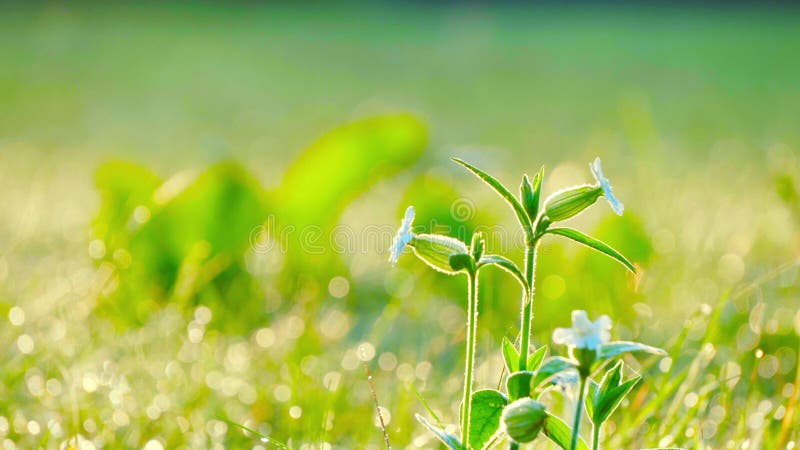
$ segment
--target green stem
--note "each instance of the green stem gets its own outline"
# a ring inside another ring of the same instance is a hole
[[[476,273],[468,273],[468,311],[466,345],[467,343],[466,356],[464,395],[462,405],[463,410],[461,420],[462,442],[462,448],[468,449],[470,420],[471,414],[471,397],[475,355],[478,308],[478,281]]]
[[[521,337],[519,366],[520,370],[527,370],[527,363],[531,330],[532,315],[534,296],[535,268],[538,242],[534,241],[526,247],[525,275],[529,287],[523,294],[522,309],[521,313],[522,317],[520,332]]]
[[[583,407],[583,398],[586,385],[587,377],[581,376],[581,380],[580,384],[578,398],[575,410],[575,416],[573,424],[572,437],[570,448],[570,450],[576,450],[579,437],[579,430],[581,422],[581,415]]]
[[[601,425],[600,424],[597,424],[593,425],[593,439],[592,450],[597,450],[599,449],[599,445],[600,429]]]

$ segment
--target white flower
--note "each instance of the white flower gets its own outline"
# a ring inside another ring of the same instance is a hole
[[[413,206],[409,206],[406,210],[401,225],[394,238],[389,259],[393,266],[395,265],[406,246],[412,239],[414,235],[411,229],[415,215],[415,210]]]
[[[624,208],[623,203],[618,200],[613,193],[611,185],[608,179],[604,176],[601,164],[601,160],[598,156],[590,165],[590,169],[592,173],[602,189],[606,199],[615,213],[620,216],[623,214]]]
[[[591,322],[588,317],[586,311],[580,310],[576,310],[572,312],[572,328],[557,328],[553,334],[553,342],[556,344],[563,344],[573,348],[597,350],[603,345],[607,343],[610,339],[611,319],[606,315],[599,317],[597,321]]]

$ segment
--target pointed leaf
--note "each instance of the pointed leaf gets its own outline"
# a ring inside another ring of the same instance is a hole
[[[547,346],[542,346],[529,355],[526,366],[528,370],[535,371],[539,370],[547,354],[548,350]]]
[[[425,426],[429,430],[443,443],[451,450],[462,450],[462,445],[458,438],[449,433],[442,429],[434,425],[429,422],[424,418],[418,414],[416,416],[417,420]]]
[[[507,378],[506,386],[509,397],[512,401],[528,396],[531,391],[531,382],[535,374],[533,371],[520,371],[512,374]]]
[[[523,175],[523,180],[520,186],[520,196],[523,206],[531,221],[535,220],[538,213],[538,203],[535,202],[533,189],[527,175]]]
[[[543,429],[543,432],[548,438],[562,449],[567,450],[570,448],[572,435],[572,430],[566,423],[556,416],[549,413]],[[582,438],[578,438],[577,450],[588,450],[588,446]]]
[[[472,449],[482,449],[498,431],[503,410],[508,403],[508,398],[498,391],[490,389],[476,391],[472,395],[472,402],[469,438],[469,444]]]
[[[478,262],[478,268],[488,265],[495,265],[499,267],[514,276],[518,282],[522,285],[524,289],[528,290],[528,283],[522,271],[510,260],[504,257],[497,255],[484,255]]]
[[[622,264],[632,272],[636,274],[636,270],[632,263],[619,252],[607,244],[601,241],[576,230],[568,228],[554,228],[546,230],[546,233],[554,234],[563,236],[590,247],[608,256]]]
[[[596,403],[595,409],[596,423],[603,423],[610,417],[622,401],[627,395],[640,381],[642,377],[636,377],[621,384],[605,392],[601,392],[599,400]]]
[[[514,211],[527,236],[532,237],[532,224],[524,208],[513,194],[495,178],[481,170],[458,158],[453,158],[453,161],[463,166],[495,190],[511,207]]]
[[[514,345],[510,340],[503,336],[502,345],[502,352],[507,369],[509,373],[513,373],[519,370],[519,354]]]
[[[664,350],[641,343],[626,341],[614,341],[601,346],[599,360],[604,361],[625,353],[639,352],[643,352],[656,355],[664,355],[668,354]]]

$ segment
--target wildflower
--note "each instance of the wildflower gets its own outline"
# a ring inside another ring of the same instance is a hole
[[[415,215],[415,210],[413,206],[410,206],[406,209],[404,217],[393,241],[392,247],[389,259],[393,266],[396,265],[397,261],[407,245],[410,243],[414,236],[412,229],[413,222]]]
[[[604,315],[594,322],[590,321],[585,310],[574,310],[572,314],[572,328],[557,328],[553,334],[553,343],[568,345],[571,357],[577,361],[579,374],[583,377],[588,376],[594,364],[601,355],[601,349],[610,339],[611,320],[608,316]]]
[[[604,176],[601,164],[601,160],[598,156],[590,165],[592,173],[602,189],[603,194],[614,212],[619,216],[623,215],[624,207],[623,203],[618,200],[613,193],[609,180]]]
[[[557,328],[553,334],[553,342],[556,344],[563,344],[573,348],[594,350],[598,350],[604,344],[608,342],[610,338],[611,320],[607,315],[603,315],[594,322],[590,321],[586,312],[582,310],[576,310],[572,312],[572,328]]]

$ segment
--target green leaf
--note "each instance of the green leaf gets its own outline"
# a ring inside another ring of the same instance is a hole
[[[665,355],[668,353],[662,349],[640,343],[627,341],[614,341],[601,346],[599,360],[604,361],[625,353],[642,352],[657,355]]]
[[[595,418],[594,422],[598,424],[605,422],[617,408],[622,401],[633,388],[641,381],[641,377],[635,377],[605,392],[601,392],[595,406]]]
[[[547,354],[548,350],[547,346],[542,346],[529,355],[526,366],[528,370],[535,371],[539,370]]]
[[[531,371],[520,371],[511,374],[508,378],[506,384],[507,391],[511,401],[528,396],[531,390],[531,381],[535,375],[535,373]]]
[[[508,373],[512,373],[518,371],[519,359],[519,353],[516,349],[511,341],[505,337],[503,337],[502,344],[502,352]]]
[[[473,257],[476,261],[480,260],[483,255],[485,248],[485,237],[482,232],[478,232],[473,234],[471,243],[470,247],[471,253]]]
[[[621,380],[623,363],[620,359],[611,369],[607,370],[602,379],[600,385],[600,389],[602,393],[606,392],[615,387],[619,386]]]
[[[526,173],[523,177],[523,180],[520,186],[520,196],[523,206],[531,221],[535,220],[538,213],[538,204],[534,200],[534,194],[532,186]]]
[[[504,257],[497,255],[484,255],[478,262],[478,268],[488,265],[495,265],[499,267],[514,276],[526,291],[528,288],[528,283],[523,273],[512,261]]]
[[[451,450],[462,450],[462,445],[458,438],[442,429],[434,425],[429,422],[424,418],[418,414],[416,416],[417,420],[425,426],[429,430],[443,443]]]
[[[472,449],[482,449],[498,431],[503,410],[508,403],[508,398],[498,391],[490,389],[476,391],[472,395],[472,407],[471,412],[469,444]]]
[[[495,190],[511,207],[514,211],[521,225],[525,231],[527,237],[532,237],[532,225],[527,213],[524,208],[513,194],[495,178],[481,170],[458,158],[452,158],[454,162],[458,163],[467,169]]]
[[[584,403],[586,410],[587,414],[592,420],[593,423],[598,424],[600,423],[595,421],[594,416],[595,405],[599,389],[598,383],[590,379],[587,388],[586,395]]]
[[[571,428],[557,416],[548,413],[543,432],[548,438],[562,449],[564,450],[568,450],[571,444],[572,432]],[[588,446],[582,438],[578,438],[577,450],[588,450]]]
[[[573,370],[577,367],[575,362],[569,359],[563,357],[555,356],[546,359],[542,365],[536,372],[533,386],[536,387],[549,380],[555,375],[566,370]]]
[[[541,186],[544,170],[543,166],[534,177],[532,183],[525,174],[523,181],[520,187],[520,195],[522,203],[532,222],[535,221],[538,215],[540,199]]]
[[[576,230],[568,228],[553,228],[547,230],[546,233],[554,234],[566,237],[592,248],[608,256],[622,264],[632,272],[636,274],[636,270],[632,263],[619,252],[607,244]]]

